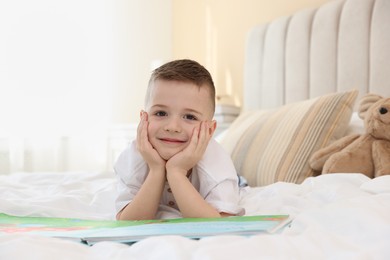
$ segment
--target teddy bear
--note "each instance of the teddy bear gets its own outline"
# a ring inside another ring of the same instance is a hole
[[[380,176],[390,174],[390,98],[384,98],[375,94],[368,94],[361,99],[358,110],[359,117],[364,120],[364,134],[350,134],[313,153],[309,161],[310,167],[316,172],[322,172],[322,174],[331,173],[362,173],[371,178]]]

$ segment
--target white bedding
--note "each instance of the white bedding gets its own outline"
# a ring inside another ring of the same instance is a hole
[[[390,176],[385,176],[371,180],[362,174],[333,174],[310,178],[300,185],[288,183],[277,183],[264,187],[243,189],[241,203],[246,209],[247,215],[264,214],[291,214],[294,218],[293,223],[280,234],[263,234],[250,237],[228,236],[214,236],[196,241],[176,236],[154,237],[143,240],[131,246],[110,242],[101,242],[91,247],[71,241],[21,234],[0,236],[0,259],[75,259],[390,259]],[[43,216],[97,219],[114,219],[115,177],[108,173],[19,173],[0,177],[0,212],[22,216]]]

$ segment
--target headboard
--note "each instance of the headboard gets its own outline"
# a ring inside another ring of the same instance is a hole
[[[260,108],[273,108],[289,103],[307,99],[329,93],[355,89],[359,90],[359,98],[367,92],[380,94],[384,96],[390,96],[390,0],[334,0],[316,9],[309,9],[301,11],[291,16],[280,18],[265,25],[257,26],[251,30],[247,39],[244,78],[244,95],[243,110],[249,110]]]
[[[264,25],[257,26],[249,32],[246,51],[243,111],[228,129],[221,143],[230,154],[238,173],[247,179],[249,186],[261,186],[280,181],[300,183],[309,177],[321,174],[321,170],[311,168],[310,159],[315,152],[346,135],[355,121],[359,127],[363,127],[362,120],[353,113],[358,107],[360,97],[370,92],[387,97],[390,96],[390,0],[333,0],[316,9],[307,9],[288,17],[283,17]],[[348,91],[354,89],[358,91]]]

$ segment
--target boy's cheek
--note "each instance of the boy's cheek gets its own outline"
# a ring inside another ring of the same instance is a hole
[[[154,136],[156,131],[156,126],[153,121],[149,121],[148,128],[147,127],[148,137],[150,138]]]

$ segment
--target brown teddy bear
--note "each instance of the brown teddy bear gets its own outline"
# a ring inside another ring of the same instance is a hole
[[[315,171],[324,173],[362,173],[371,178],[383,175],[390,174],[390,98],[384,98],[378,95],[372,94],[368,94],[361,99],[359,110],[359,117],[364,120],[365,134],[354,134],[348,135],[338,140],[326,147],[315,152],[310,159],[309,164]]]

